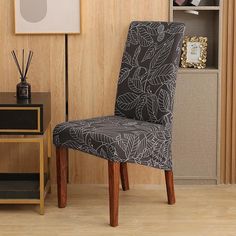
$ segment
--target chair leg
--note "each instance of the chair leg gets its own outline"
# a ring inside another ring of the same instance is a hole
[[[176,200],[175,199],[174,182],[173,177],[173,171],[171,170],[166,171],[168,170],[165,171],[166,189],[167,189],[168,204],[172,205],[175,204]]]
[[[120,163],[116,162],[108,161],[108,168],[109,186],[109,198],[110,216],[110,224],[113,228],[114,227],[118,226],[118,217],[119,199],[119,181],[120,175],[119,177],[120,171]]]
[[[68,149],[61,147],[57,147],[56,150],[56,155],[57,173],[57,185],[58,203],[58,207],[60,208],[62,208],[66,207],[67,201],[67,183],[68,165]]]
[[[120,163],[120,175],[122,187],[123,191],[125,191],[129,190],[129,183],[128,174],[128,170],[127,163]]]

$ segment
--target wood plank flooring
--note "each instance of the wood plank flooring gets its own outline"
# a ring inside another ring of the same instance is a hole
[[[69,186],[68,206],[64,209],[57,208],[57,201],[54,188],[52,194],[46,199],[45,216],[38,215],[38,206],[24,205],[0,205],[0,236],[79,236],[140,236],[220,236],[236,236],[236,186],[225,185],[219,186],[176,186],[176,205],[171,206],[167,204],[166,194],[164,186],[130,186],[130,190],[126,192],[120,191],[120,202],[119,227],[113,228],[109,226],[108,191],[107,187],[103,185],[79,185],[75,186]]]

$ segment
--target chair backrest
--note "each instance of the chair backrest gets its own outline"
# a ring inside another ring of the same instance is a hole
[[[136,21],[131,23],[128,34],[125,50],[123,55],[120,73],[118,83],[117,95],[115,109],[115,115],[165,125],[171,125],[172,123],[174,95],[175,93],[177,71],[178,69],[181,52],[183,36],[185,29],[185,25],[182,23]]]

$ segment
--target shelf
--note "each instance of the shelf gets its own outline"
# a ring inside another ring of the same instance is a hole
[[[0,202],[3,200],[7,200],[9,201],[14,199],[15,200],[31,200],[35,199],[36,200],[40,198],[39,176],[39,174],[37,173],[23,173],[25,174],[19,173],[1,173],[0,176]],[[45,186],[46,188],[47,181],[47,177],[45,174]]]
[[[182,73],[180,74],[185,73],[206,73],[204,74],[211,73],[217,73],[220,71],[216,68],[207,68],[203,69],[187,68],[179,68],[178,72],[179,74]]]
[[[220,10],[220,7],[218,6],[195,6],[197,7],[191,6],[182,6],[184,7],[178,6],[173,6],[173,10],[176,11],[181,11],[192,10],[201,11],[205,10],[207,11],[211,10],[218,11]]]

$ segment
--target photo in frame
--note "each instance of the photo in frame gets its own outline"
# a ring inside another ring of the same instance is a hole
[[[15,33],[18,34],[80,34],[80,0],[18,0],[14,0],[15,16]]]
[[[181,59],[181,67],[184,68],[194,68],[201,69],[206,68],[207,58],[207,49],[208,41],[207,37],[202,37],[192,36],[194,37],[189,36],[185,36],[183,43]]]

